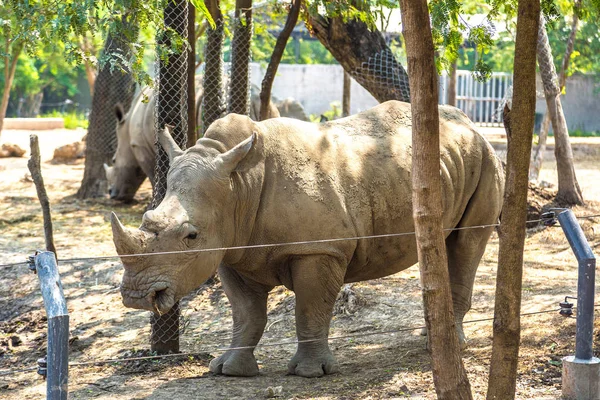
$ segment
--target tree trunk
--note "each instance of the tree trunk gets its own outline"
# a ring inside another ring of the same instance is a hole
[[[185,149],[188,141],[188,108],[189,104],[186,98],[188,92],[189,74],[188,51],[184,49],[181,53],[175,52],[170,52],[166,59],[159,57],[159,81],[155,128],[157,132],[167,125],[172,126],[171,135],[180,148]],[[151,350],[159,354],[178,353],[180,342],[179,331],[180,305],[178,301],[167,313],[160,315],[152,313],[150,318],[151,326]],[[171,0],[166,3],[164,10],[164,21],[165,27],[177,33],[179,37],[187,37],[189,33],[187,24],[189,20],[188,12],[190,3],[186,0]],[[153,188],[153,198],[150,208],[154,209],[162,202],[167,190],[167,175],[169,168],[169,159],[167,153],[156,141],[156,151],[155,182]],[[171,37],[165,34],[157,38],[159,44],[167,48],[172,48]]]
[[[292,0],[291,7],[284,27],[278,37],[269,63],[264,77],[262,83],[262,87],[260,95],[260,99],[261,103],[260,108],[260,120],[264,120],[268,118],[272,87],[275,76],[289,38],[297,22],[301,4],[301,0]]]
[[[543,153],[545,152],[547,139],[550,123],[550,116],[548,112],[545,112],[539,135],[539,142],[535,152],[530,170],[529,179],[532,181],[537,181],[543,161]],[[572,53],[574,49],[574,44],[578,27],[578,23],[579,19],[577,15],[577,11],[581,6],[581,2],[576,0],[574,6],[574,12],[569,39],[568,39],[565,52],[562,63],[561,70],[558,77],[559,83],[559,87],[561,94],[566,84],[566,74]],[[542,39],[538,36],[538,42]]]
[[[249,65],[251,54],[250,50],[252,35],[252,0],[236,0],[236,5],[234,23],[234,35],[232,40],[230,84],[228,106],[228,113],[235,113],[245,115],[249,115],[250,111],[249,104],[250,89],[249,74]]]
[[[575,0],[574,5],[574,11],[573,18],[571,26],[571,31],[567,43],[564,57],[562,62],[561,69],[559,76],[559,86],[562,91],[566,84],[566,75],[570,61],[570,59],[574,49],[574,45],[578,28],[578,24],[579,20],[578,13],[582,6],[580,0]]]
[[[197,139],[196,106],[195,102],[196,98],[195,89],[195,71],[196,67],[195,52],[196,39],[195,30],[195,9],[191,2],[188,2],[188,19],[187,23],[188,31],[188,42],[190,47],[188,53],[187,59],[188,63],[187,68],[187,108],[188,126],[187,147],[190,147],[194,145]]]
[[[111,72],[111,67],[108,63],[101,68],[95,83],[94,92],[87,136],[84,176],[76,197],[82,199],[101,197],[107,195],[108,187],[103,163],[110,163],[116,149],[116,122],[114,110],[115,105],[120,102],[127,111],[131,105],[134,93],[135,85],[131,74],[121,72],[118,68]],[[108,34],[105,45],[104,52],[110,54],[116,53],[127,60],[131,58],[132,52],[129,46],[130,39],[123,33],[115,29]],[[122,22],[124,30],[135,29],[137,34],[137,27],[127,27],[132,25],[123,15]]]
[[[349,74],[344,70],[343,88],[342,105],[342,116],[345,117],[351,115],[351,78]]]
[[[449,72],[448,95],[448,100],[447,104],[456,107],[457,101],[457,93],[456,89],[457,83],[457,64],[456,59],[452,64]]]
[[[547,107],[547,112],[549,113],[555,138],[555,157],[557,161],[558,185],[558,192],[555,200],[560,204],[566,206],[575,205],[580,205],[584,203],[582,193],[577,181],[573,160],[573,156],[568,134],[568,130],[562,107],[560,98],[561,90],[559,85],[544,21],[542,20],[539,25],[539,38],[537,46],[537,50],[538,62],[546,99]]]
[[[342,17],[326,18],[319,15],[310,15],[309,21],[316,36],[350,75],[380,102],[395,100],[410,102],[409,80],[406,71],[396,60],[380,32],[375,28],[372,32],[364,22],[356,20],[343,21]]]
[[[208,26],[205,53],[205,70],[203,80],[203,91],[201,112],[202,130],[203,134],[213,121],[221,117],[224,112],[223,87],[223,66],[222,51],[224,36],[224,24],[219,0],[206,0],[206,5],[215,23],[215,30]]]
[[[412,92],[412,160],[413,212],[418,250],[418,256],[421,278],[425,317],[432,356],[432,365],[433,377],[438,399],[472,399],[470,385],[461,358],[458,336],[456,331],[442,220],[442,199],[440,169],[439,124],[437,80],[437,73],[434,61],[434,48],[426,0],[413,1],[407,0],[400,0],[403,30],[406,45]]]
[[[12,52],[10,48],[11,42],[6,38],[4,64],[4,85],[2,99],[0,105],[0,136],[3,128],[3,124],[6,114],[10,97],[10,93],[15,74],[19,56],[23,48],[23,42],[20,41],[12,46]]]
[[[537,36],[540,13],[540,0],[519,0],[514,62],[514,92],[512,100],[512,112],[506,106],[504,120],[508,140],[506,181],[501,223],[499,230],[500,243],[496,287],[492,354],[487,399],[514,399],[515,395],[520,337],[520,315],[524,242],[526,230],[528,173],[531,150],[536,100],[535,77],[535,54],[531,50],[535,45]]]

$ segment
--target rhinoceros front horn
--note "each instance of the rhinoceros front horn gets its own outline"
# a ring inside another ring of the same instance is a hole
[[[124,226],[113,211],[111,214],[111,223],[113,235],[113,239],[118,255],[133,254],[138,254],[142,252],[144,247],[144,242],[142,237]]]

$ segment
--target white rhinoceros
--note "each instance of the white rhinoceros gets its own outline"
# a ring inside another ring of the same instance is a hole
[[[145,87],[133,101],[130,112],[125,114],[121,105],[117,104],[115,108],[115,113],[117,121],[117,149],[112,161],[112,166],[104,165],[106,175],[109,187],[109,194],[112,199],[128,202],[132,200],[147,175],[152,185],[154,185],[154,171],[156,162],[155,133],[155,117],[156,97],[153,89]],[[260,89],[252,85],[251,92],[250,117],[254,120],[258,120],[260,105]],[[196,79],[196,104],[197,126],[201,126],[201,107],[203,91],[200,79]],[[277,107],[271,102],[268,118],[280,117]]]
[[[130,110],[126,115],[120,103],[115,106],[115,114],[117,122],[117,148],[112,160],[112,166],[104,165],[109,188],[109,193],[111,198],[124,201],[131,201],[146,177],[154,184],[154,173],[156,152],[155,147],[155,140],[154,115],[156,103],[156,97],[152,88],[144,88],[133,101]]]
[[[411,184],[411,126],[410,103],[389,101],[359,114],[323,124],[314,124],[286,118],[279,118],[258,122],[233,114],[216,121],[196,144],[184,152],[178,148],[166,129],[158,138],[171,159],[165,198],[156,209],[145,213],[140,229],[125,228],[113,213],[111,221],[115,246],[119,255],[211,249],[216,250],[122,258],[125,270],[121,287],[123,303],[130,307],[165,313],[181,298],[204,282],[217,270],[233,310],[233,348],[210,362],[210,371],[227,375],[250,376],[259,373],[252,347],[259,342],[267,320],[267,295],[275,286],[282,285],[295,292],[298,348],[288,367],[290,373],[312,378],[338,371],[338,364],[329,349],[327,339],[336,295],[344,283],[379,278],[408,268],[418,260],[414,235],[358,239],[363,236],[413,232]],[[500,214],[504,182],[502,167],[492,148],[459,109],[442,106],[440,110],[440,170],[443,187],[444,228],[478,226],[496,223]],[[446,231],[446,243],[455,314],[459,338],[464,341],[462,321],[469,308],[476,270],[493,227]],[[316,241],[311,243],[280,245],[301,241]],[[277,246],[254,246],[264,244],[281,244]]]

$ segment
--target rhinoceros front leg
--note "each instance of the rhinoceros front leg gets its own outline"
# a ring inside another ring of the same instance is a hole
[[[233,317],[233,338],[231,344],[231,348],[242,347],[251,347],[243,349],[229,350],[211,361],[209,367],[211,372],[234,376],[253,376],[259,373],[258,365],[254,356],[254,348],[258,343],[263,333],[267,318],[267,300],[268,292],[273,288],[264,286],[245,279],[229,266],[221,265],[219,269],[219,275],[225,292],[231,304]]]
[[[329,348],[327,339],[334,305],[337,295],[343,283],[345,266],[341,266],[337,260],[329,256],[304,256],[293,261],[291,268],[293,287],[296,297],[296,329],[299,342],[297,352],[288,365],[288,373],[306,377],[317,377],[338,372],[339,366]]]

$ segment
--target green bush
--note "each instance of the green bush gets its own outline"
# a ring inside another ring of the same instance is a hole
[[[600,131],[585,131],[578,129],[573,130],[569,131],[569,136],[572,137],[600,137]]]
[[[66,129],[72,129],[81,128],[88,129],[88,119],[83,113],[74,111],[66,112],[62,112],[55,110],[50,112],[37,117],[45,118],[64,118],[64,125]]]

